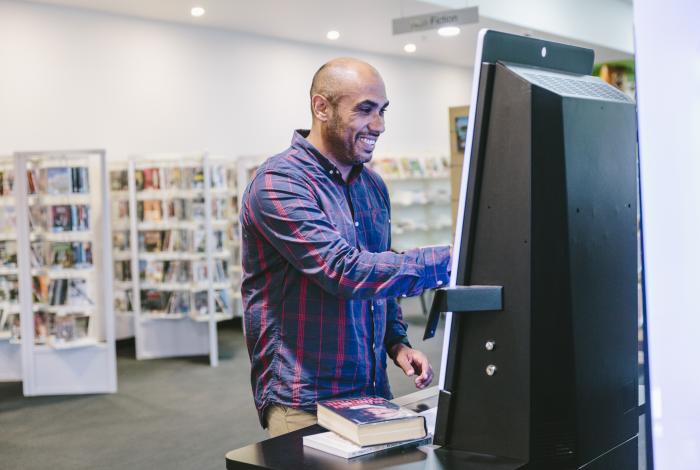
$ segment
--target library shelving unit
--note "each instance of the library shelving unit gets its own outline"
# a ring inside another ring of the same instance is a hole
[[[17,255],[19,274],[20,334],[23,388],[25,396],[117,392],[111,269],[107,269],[112,263],[108,190],[105,155],[104,150],[55,151],[15,153],[15,175],[27,175],[14,180],[17,215]]]
[[[133,306],[133,287],[131,279],[131,263],[132,253],[130,247],[130,242],[129,193],[128,164],[125,160],[120,162],[114,162],[109,165],[109,181],[110,187],[112,239],[114,276],[113,288],[115,321],[115,336],[118,340],[122,339],[133,338],[135,334]]]
[[[13,191],[14,173],[14,161],[11,156],[1,156],[0,161],[0,381],[22,381],[21,354],[21,348],[19,342],[19,329],[20,321],[19,316],[17,246],[16,215],[16,204]]]
[[[134,317],[137,359],[200,355],[208,354],[212,367],[218,364],[217,322],[234,317],[233,295],[236,270],[229,268],[239,256],[236,229],[233,223],[238,216],[232,212],[232,205],[237,203],[237,195],[228,161],[204,154],[191,155],[153,155],[130,158],[128,168],[132,302]]]
[[[448,159],[441,157],[403,157],[379,156],[372,161],[371,167],[381,175],[388,187],[391,203],[392,248],[397,251],[420,246],[442,244],[450,244],[452,240],[452,222],[450,210],[450,175]]]

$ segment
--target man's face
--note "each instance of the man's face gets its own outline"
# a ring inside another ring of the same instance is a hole
[[[350,165],[354,165],[370,161],[379,135],[384,132],[384,115],[389,103],[386,97],[383,81],[377,76],[372,76],[363,80],[359,85],[351,87],[348,91],[342,94],[336,102],[326,127],[326,140],[334,156],[342,162]]]

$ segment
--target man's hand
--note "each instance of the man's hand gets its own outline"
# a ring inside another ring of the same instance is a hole
[[[409,377],[416,375],[415,382],[417,388],[422,389],[428,386],[431,382],[433,378],[433,370],[426,356],[421,352],[411,348],[399,342],[391,348],[390,355],[393,359],[395,364],[401,368],[405,373]]]

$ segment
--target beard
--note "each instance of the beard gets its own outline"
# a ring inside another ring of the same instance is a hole
[[[372,152],[368,155],[363,155],[356,151],[357,136],[353,134],[348,134],[346,126],[335,112],[333,116],[328,122],[326,133],[326,140],[329,148],[334,156],[343,163],[351,165],[356,165],[366,163],[370,161],[372,157]]]

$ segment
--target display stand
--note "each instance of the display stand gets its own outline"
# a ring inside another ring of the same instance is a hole
[[[117,340],[133,338],[135,334],[133,304],[133,287],[131,275],[130,223],[129,214],[129,192],[128,163],[124,161],[110,164],[109,173],[111,208],[114,277],[114,291],[115,335]]]
[[[162,155],[132,158],[128,166],[131,266],[137,359],[200,355],[209,354],[211,366],[218,366],[217,322],[234,317],[233,293],[230,264],[238,255],[231,252],[236,246],[230,208],[237,189],[230,187],[231,171],[223,160],[200,154],[187,156],[177,155]]]
[[[391,201],[392,249],[400,251],[419,246],[449,244],[452,237],[451,229],[449,171],[449,165],[446,158],[436,157],[399,157],[381,156],[372,161],[372,168],[380,174],[387,185]]]
[[[20,322],[24,395],[28,396],[91,393],[114,393],[117,389],[111,270],[106,268],[112,264],[107,176],[104,150],[19,153],[15,155],[15,175],[28,175],[15,178],[14,194],[17,199],[17,216]]]
[[[19,335],[19,316],[18,281],[16,216],[16,203],[13,189],[14,179],[14,164],[11,157],[0,157],[0,381],[22,381],[21,356],[21,347],[17,340]]]

